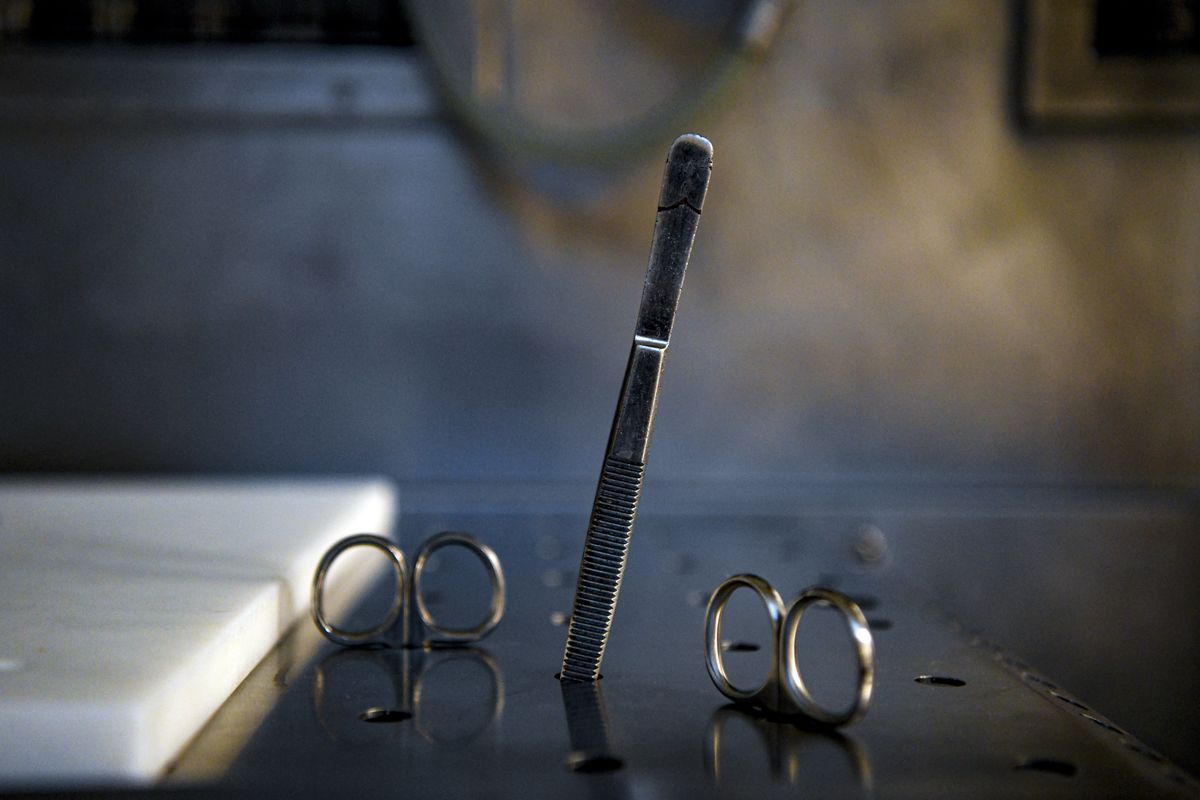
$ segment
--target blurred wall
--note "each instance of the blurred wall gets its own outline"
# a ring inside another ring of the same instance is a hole
[[[644,270],[660,163],[656,156],[582,200],[541,193],[500,177],[453,133],[412,51],[199,50],[8,50],[0,56],[0,330],[7,344],[0,358],[0,463],[11,469],[378,470],[401,477],[591,477],[606,433]],[[1200,227],[1195,220],[1200,154],[1193,136],[1020,136],[1006,109],[1010,6],[1003,1],[801,2],[769,60],[728,104],[707,109],[693,124],[716,143],[716,171],[681,309],[651,466],[651,477],[790,476],[1189,479],[1197,467]]]

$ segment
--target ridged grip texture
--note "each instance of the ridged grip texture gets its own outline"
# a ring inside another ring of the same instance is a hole
[[[598,679],[626,562],[644,473],[644,465],[609,457],[603,466],[586,538],[569,628],[561,676],[565,681],[593,681]]]

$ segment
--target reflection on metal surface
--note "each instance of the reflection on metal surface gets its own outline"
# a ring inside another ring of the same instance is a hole
[[[725,729],[730,720],[742,720],[758,733],[758,739],[766,753],[772,781],[793,786],[799,785],[805,776],[804,754],[816,742],[832,743],[845,754],[857,784],[869,795],[873,790],[873,777],[870,759],[865,749],[856,739],[826,728],[805,728],[786,722],[775,720],[730,703],[714,711],[710,719],[704,751],[704,763],[706,775],[717,784],[725,783],[729,777],[724,768],[728,738]]]
[[[874,643],[867,621],[859,605],[843,593],[815,586],[805,590],[786,608],[777,590],[767,581],[756,575],[740,574],[731,577],[718,586],[709,601],[705,619],[705,648],[708,673],[715,686],[729,699],[777,714],[801,715],[821,724],[836,726],[855,722],[865,714],[870,705],[874,683]],[[841,613],[853,641],[857,663],[857,689],[854,701],[848,709],[837,713],[821,707],[812,697],[800,671],[796,655],[797,632],[803,613],[812,605],[830,606]],[[748,588],[757,593],[766,608],[773,632],[770,667],[765,681],[755,689],[743,690],[733,685],[725,671],[724,652],[731,649],[721,637],[724,611],[737,588]]]
[[[475,740],[502,717],[505,704],[505,688],[502,670],[488,651],[473,647],[450,647],[412,653],[411,657],[417,659],[411,704],[416,729],[428,742],[446,744],[452,743],[461,744]],[[439,705],[431,710],[429,697],[434,687],[434,676],[447,670],[453,665],[470,665],[478,672],[482,672],[487,682],[489,698],[487,702],[479,703],[472,699],[472,693],[461,681],[454,684],[449,703],[454,713],[446,713],[447,709]],[[450,732],[446,726],[439,726],[439,720],[452,720],[459,722],[469,717],[467,710],[483,708],[487,713],[474,725],[462,730]],[[426,659],[430,665],[423,665]]]
[[[382,708],[406,712],[412,707],[408,701],[408,653],[402,650],[357,648],[334,651],[319,662],[313,676],[311,694],[313,713],[321,728],[333,741],[361,746],[375,745],[398,736],[399,728],[391,725],[364,725],[362,715],[369,710]],[[368,680],[354,674],[359,665],[374,673],[377,681],[387,688],[382,693],[377,685],[364,693],[361,685]],[[343,707],[330,707],[339,702]],[[341,686],[344,680],[350,686]]]
[[[402,723],[411,720],[415,729],[426,741],[436,744],[464,744],[475,740],[500,719],[504,712],[505,688],[502,669],[488,651],[473,647],[455,646],[425,650],[377,648],[346,649],[332,652],[318,664],[312,682],[311,698],[314,715],[323,731],[336,742],[358,745],[374,745],[394,738],[407,726]],[[437,674],[456,665],[467,665],[484,676],[486,687],[481,698],[475,682],[457,680],[453,691],[431,703],[430,695],[437,691]],[[391,691],[363,690],[364,677],[352,675],[339,680],[338,673],[353,669],[353,665],[364,665],[383,679],[382,683]],[[447,720],[457,723],[470,718],[471,710],[480,708],[485,711],[480,720],[463,730],[448,731],[441,723]],[[335,689],[334,684],[349,682]]]
[[[567,766],[575,772],[611,772],[619,770],[625,765],[623,759],[613,753],[607,709],[599,682],[575,682],[561,681],[560,685],[569,734],[571,748],[566,760]]]
[[[312,617],[317,627],[326,638],[342,646],[387,645],[383,638],[403,615],[406,624],[401,638],[405,646],[416,646],[415,632],[420,630],[421,644],[428,646],[443,644],[475,642],[488,635],[502,620],[506,603],[506,587],[504,573],[498,556],[492,548],[467,533],[445,531],[429,538],[417,550],[410,580],[404,552],[388,538],[372,534],[358,534],[340,540],[324,554],[314,575],[311,587]],[[339,628],[327,620],[324,611],[324,587],[328,573],[334,562],[344,551],[357,546],[377,547],[388,556],[395,574],[394,590],[388,611],[382,622],[366,630],[350,631]],[[488,614],[482,622],[469,628],[449,628],[438,623],[427,606],[436,601],[432,593],[422,592],[423,574],[437,570],[432,558],[437,551],[448,546],[460,546],[478,557],[488,572],[491,594]]]

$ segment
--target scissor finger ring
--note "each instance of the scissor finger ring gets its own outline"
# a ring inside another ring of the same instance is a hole
[[[706,664],[710,677],[719,690],[729,699],[777,714],[803,716],[826,725],[837,726],[854,722],[866,713],[872,697],[874,673],[873,639],[863,612],[849,597],[833,590],[815,587],[806,590],[785,608],[781,596],[769,582],[755,575],[741,574],[727,579],[714,592],[707,607],[705,628]],[[796,659],[796,646],[799,623],[805,611],[812,605],[831,606],[840,612],[851,635],[857,660],[857,692],[853,703],[846,711],[836,712],[823,708],[814,700],[804,682]],[[753,589],[763,601],[772,625],[771,667],[763,684],[752,690],[740,689],[732,684],[726,673],[721,636],[725,607],[736,590],[743,587]]]
[[[471,642],[481,639],[497,626],[504,614],[506,599],[506,588],[503,570],[497,554],[487,545],[469,534],[457,532],[444,532],[430,538],[418,549],[413,570],[413,593],[420,618],[423,624],[445,640],[457,642]],[[470,628],[456,629],[443,627],[436,622],[428,608],[422,589],[422,579],[429,557],[437,550],[450,545],[461,546],[473,552],[481,561],[488,571],[491,588],[491,596],[488,616],[479,624]]]
[[[404,606],[404,590],[407,584],[408,570],[404,554],[395,544],[385,537],[369,534],[358,534],[340,540],[326,552],[319,563],[312,584],[312,612],[315,624],[328,639],[344,646],[355,646],[371,643],[391,628],[400,616]],[[325,617],[324,600],[324,588],[328,572],[335,560],[345,551],[356,546],[370,546],[380,549],[388,556],[396,575],[396,588],[388,612],[381,623],[369,629],[358,631],[349,631],[336,627]]]
[[[441,641],[455,643],[479,641],[498,625],[504,614],[506,598],[505,578],[499,558],[493,549],[468,533],[444,532],[430,538],[418,549],[410,582],[408,566],[404,554],[397,545],[385,537],[372,534],[357,534],[339,541],[326,552],[319,563],[312,582],[312,615],[317,628],[330,640],[345,646],[355,646],[381,642],[380,637],[392,628],[403,613],[414,600],[421,623]],[[328,572],[334,561],[343,553],[354,546],[370,546],[380,549],[388,556],[396,576],[395,586],[388,612],[381,623],[366,630],[350,631],[337,627],[326,618],[324,603],[324,590]],[[491,589],[491,597],[488,615],[480,624],[467,628],[449,628],[438,624],[430,611],[422,590],[422,578],[435,551],[450,545],[465,547],[480,558],[488,572]]]

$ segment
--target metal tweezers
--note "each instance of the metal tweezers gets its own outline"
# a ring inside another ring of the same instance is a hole
[[[642,483],[664,361],[678,301],[712,168],[712,143],[699,135],[685,134],[674,141],[667,158],[652,241],[650,259],[631,350],[591,514],[582,557],[560,678],[565,681],[597,681],[627,560]]]

